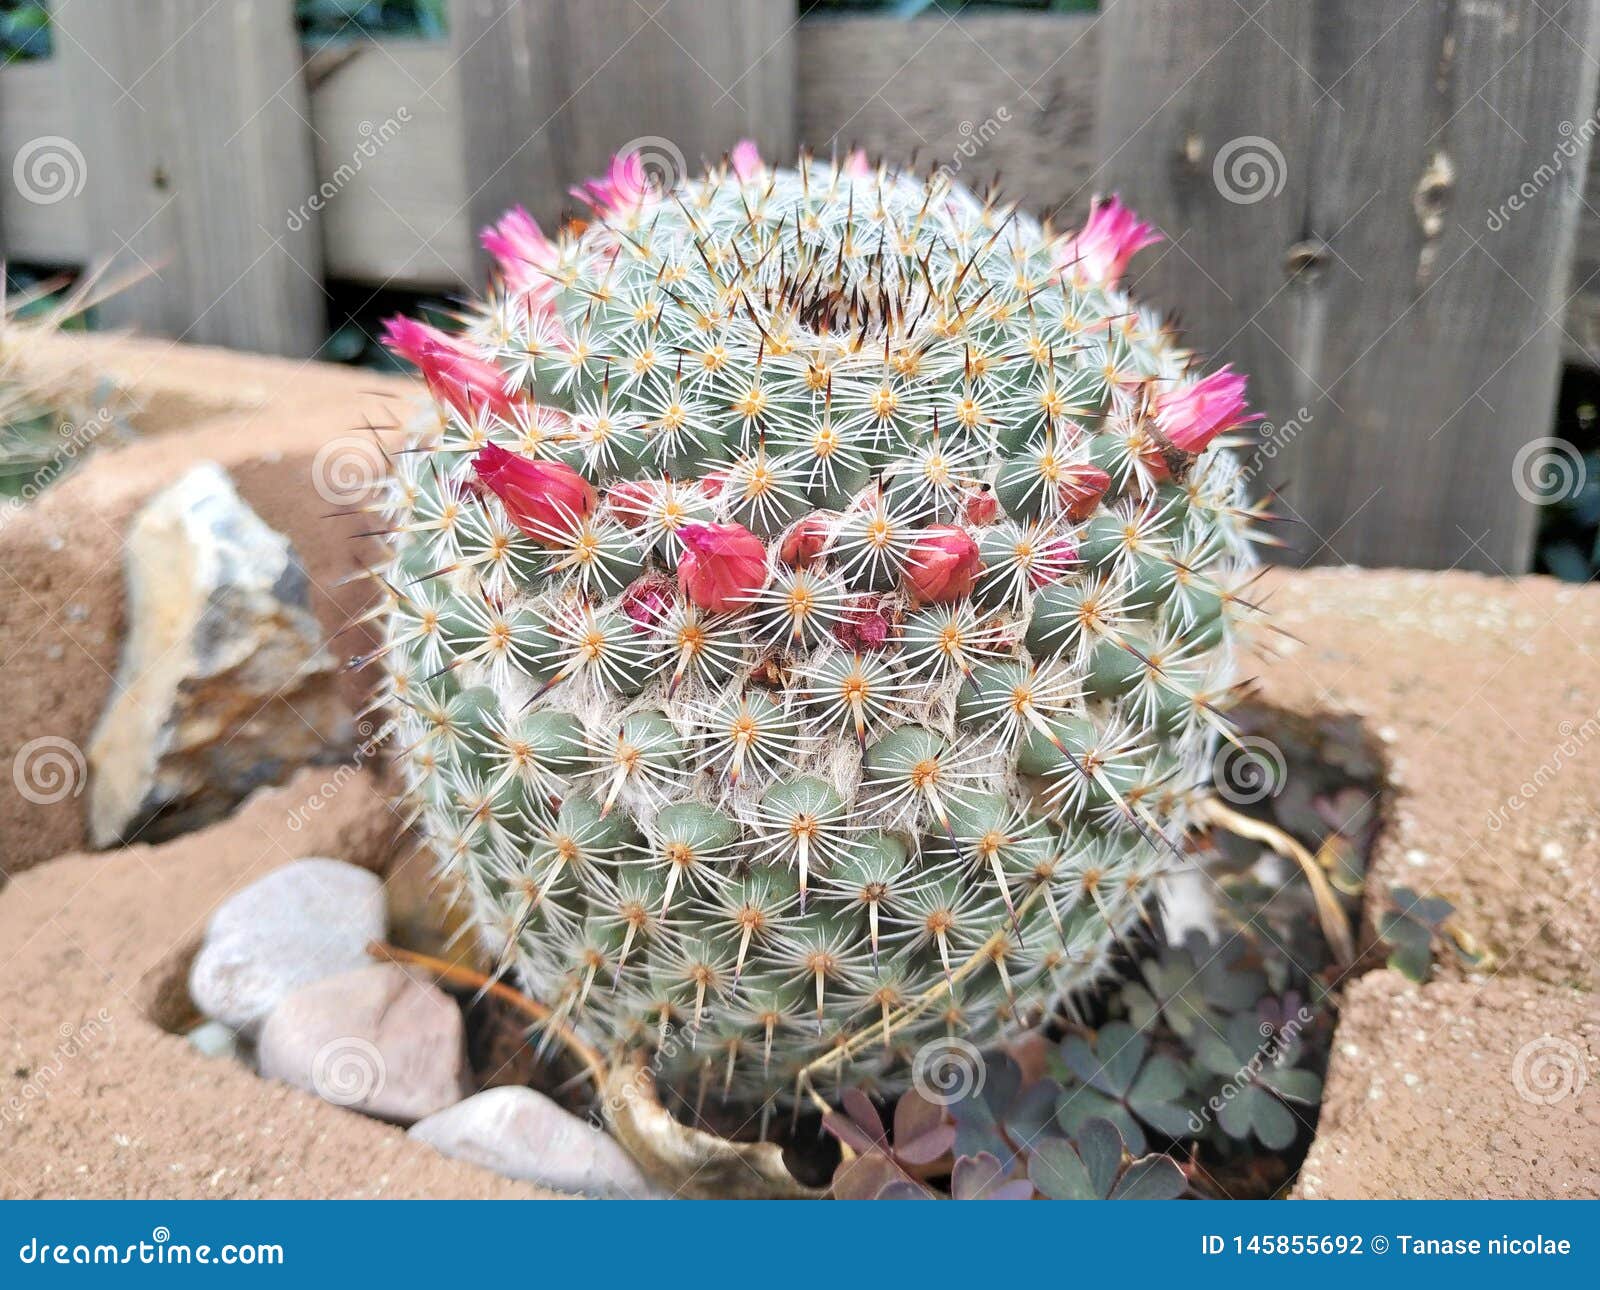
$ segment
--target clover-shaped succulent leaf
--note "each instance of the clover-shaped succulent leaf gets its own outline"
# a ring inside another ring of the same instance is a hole
[[[1175,1162],[1165,1155],[1148,1155],[1125,1161],[1124,1145],[1115,1126],[1108,1119],[1092,1118],[1085,1121],[1075,1140],[1052,1136],[1037,1143],[1029,1160],[1029,1177],[1035,1187],[1045,1198],[1067,1200],[1130,1199],[1174,1199],[1186,1191],[1186,1180]]]

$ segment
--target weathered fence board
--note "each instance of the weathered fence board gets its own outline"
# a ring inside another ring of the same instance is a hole
[[[1023,16],[1005,15],[903,22],[892,26],[874,18],[815,21],[800,28],[800,137],[819,152],[861,146],[871,154],[904,159],[915,153],[920,168],[947,166],[963,182],[978,188],[999,176],[1003,186],[1024,195],[1037,210],[1064,205],[1063,216],[1079,216],[1087,206],[1093,153],[1099,42],[1094,18],[1082,15]]]
[[[1106,178],[1095,175],[1093,118],[1100,85],[1100,30],[1092,16],[1012,14],[904,21],[862,17],[805,20],[789,36],[797,71],[797,137],[820,149],[855,143],[897,158],[917,150],[928,165],[962,163],[962,178],[986,180],[999,171],[1006,186],[1043,208],[1065,201],[1071,215]],[[462,79],[448,46],[397,41],[356,47],[309,91],[318,176],[324,180],[355,154],[363,120],[376,126],[404,104],[413,119],[323,207],[323,240],[328,274],[365,283],[446,289],[474,280],[474,223],[460,132]],[[91,254],[87,193],[49,205],[31,205],[10,185],[0,185],[0,221],[7,255],[20,260],[80,264]],[[31,139],[63,132],[68,108],[54,61],[15,64],[0,70],[0,163],[13,158]],[[1600,364],[1600,164],[1588,164],[1583,220],[1562,336],[1569,360]],[[1002,106],[1014,117],[970,157],[963,153]],[[1147,180],[1141,175],[1120,180],[1131,200],[1141,199]],[[751,76],[770,94],[783,79]],[[639,131],[600,144],[623,143]]]
[[[1524,568],[1535,514],[1509,486],[1516,450],[1545,432],[1559,353],[1600,363],[1600,179],[1586,144],[1595,127],[1597,0],[1572,0],[1556,15],[1535,0],[1410,5],[1404,0],[1309,6],[1294,0],[1107,0],[1103,14],[794,20],[792,2],[672,0],[660,11],[625,0],[457,0],[451,44],[365,44],[303,58],[277,6],[156,0],[138,12],[108,0],[73,0],[55,61],[0,70],[0,162],[63,140],[81,152],[83,184],[35,201],[15,183],[0,186],[0,224],[9,256],[71,264],[127,245],[163,277],[107,306],[113,320],[254,349],[304,350],[321,332],[319,247],[329,275],[369,283],[449,288],[479,276],[475,230],[517,200],[546,220],[572,205],[564,191],[630,142],[666,171],[693,166],[748,134],[777,156],[801,139],[820,151],[853,147],[951,169],[976,187],[990,180],[1075,220],[1094,191],[1119,189],[1171,239],[1141,263],[1149,297],[1179,304],[1192,341],[1251,372],[1255,401],[1277,428],[1264,478],[1290,481],[1285,500],[1315,534],[1302,554],[1318,560]]]
[[[774,153],[789,152],[795,145],[794,4],[740,0],[673,0],[647,7],[630,0],[462,0],[452,12],[452,40],[462,92],[461,135],[467,182],[466,208],[474,227],[481,227],[518,201],[546,222],[573,205],[566,189],[599,171],[617,149],[630,144],[655,181],[670,183],[748,135]]]
[[[1104,65],[1097,133],[1105,183],[1138,193],[1140,211],[1167,232],[1171,244],[1145,273],[1152,297],[1183,303],[1194,342],[1252,373],[1257,403],[1279,422],[1272,473],[1290,479],[1285,502],[1309,532],[1302,559],[1516,571],[1527,568],[1536,510],[1513,486],[1513,459],[1527,441],[1547,434],[1554,401],[1565,278],[1575,233],[1583,155],[1496,232],[1490,215],[1594,108],[1600,11],[1591,0],[1566,6],[1559,24],[1534,0],[1462,5],[1382,0],[1312,9],[1294,0],[1272,0],[1249,15],[1231,0],[1110,0],[1102,22]]]
[[[101,306],[107,321],[179,338],[284,354],[308,354],[316,348],[326,327],[320,236],[314,219],[292,229],[285,216],[307,198],[315,182],[300,48],[287,7],[236,0],[154,0],[135,6],[115,0],[75,0],[55,11],[57,84],[72,87],[52,124],[77,150],[81,161],[87,247],[96,255],[115,253],[124,268],[146,268],[149,276]]]
[[[32,201],[15,182],[0,182],[0,227],[4,233],[4,248],[7,259],[66,264],[83,262],[89,255],[88,202],[82,189],[74,195],[75,182],[69,182],[60,195],[43,202]],[[68,108],[60,72],[54,61],[17,62],[0,70],[0,164],[15,167],[17,158],[36,140],[72,130],[66,115]]]
[[[312,119],[316,128],[317,175],[324,184],[348,176],[322,204],[322,229],[329,275],[362,282],[447,286],[472,280],[474,241],[466,207],[466,168],[461,146],[461,81],[445,50],[438,45],[397,41],[378,46],[333,49],[310,65]]]

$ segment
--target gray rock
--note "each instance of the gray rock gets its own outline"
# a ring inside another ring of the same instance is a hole
[[[212,917],[189,975],[190,996],[203,1015],[251,1037],[284,996],[317,980],[371,964],[364,950],[368,942],[386,935],[386,915],[382,884],[374,874],[341,861],[314,857],[291,862],[235,893],[220,905]]]
[[[287,539],[267,526],[239,497],[220,466],[202,462],[146,504],[131,524],[126,541],[127,629],[114,693],[99,721],[88,751],[92,775],[89,804],[91,841],[102,848],[133,837],[156,842],[221,818],[257,786],[280,783],[303,764],[344,759],[351,743],[351,715],[338,687],[338,667],[310,610],[308,578]]]
[[[629,1155],[607,1134],[568,1112],[545,1095],[525,1086],[505,1086],[488,1089],[413,1125],[407,1135],[431,1145],[442,1154],[484,1167],[507,1177],[536,1183],[555,1190],[609,1198],[649,1198],[656,1193]]]
[[[328,1102],[406,1125],[457,1103],[471,1090],[462,1017],[458,1005],[434,985],[393,964],[374,964],[311,984],[282,999],[262,1028],[258,1048],[259,1073],[311,1091]]]

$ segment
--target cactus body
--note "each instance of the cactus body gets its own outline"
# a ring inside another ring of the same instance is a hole
[[[1072,238],[952,184],[848,160],[775,170],[744,149],[705,176],[656,192],[624,162],[583,191],[595,217],[548,240],[520,213],[489,232],[504,277],[456,336],[396,321],[389,341],[424,369],[438,410],[397,464],[388,504],[395,541],[384,657],[408,792],[442,867],[461,884],[489,954],[598,1045],[656,1047],[662,1077],[751,1103],[793,1089],[800,1068],[828,1056],[814,1078],[897,1085],[930,1038],[984,1038],[1093,980],[1182,846],[1233,675],[1241,583],[1251,565],[1249,515],[1236,465],[1214,435],[1240,422],[1241,391],[1196,379],[1190,355],[1116,284],[1125,259],[1150,233],[1111,202]]]

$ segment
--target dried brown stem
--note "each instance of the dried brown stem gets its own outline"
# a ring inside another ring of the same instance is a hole
[[[1242,814],[1215,798],[1204,798],[1200,804],[1200,813],[1207,822],[1244,838],[1265,844],[1279,855],[1292,860],[1301,868],[1311,889],[1321,928],[1341,967],[1348,967],[1355,959],[1354,938],[1348,917],[1339,898],[1327,876],[1313,855],[1292,836],[1273,825]]]

